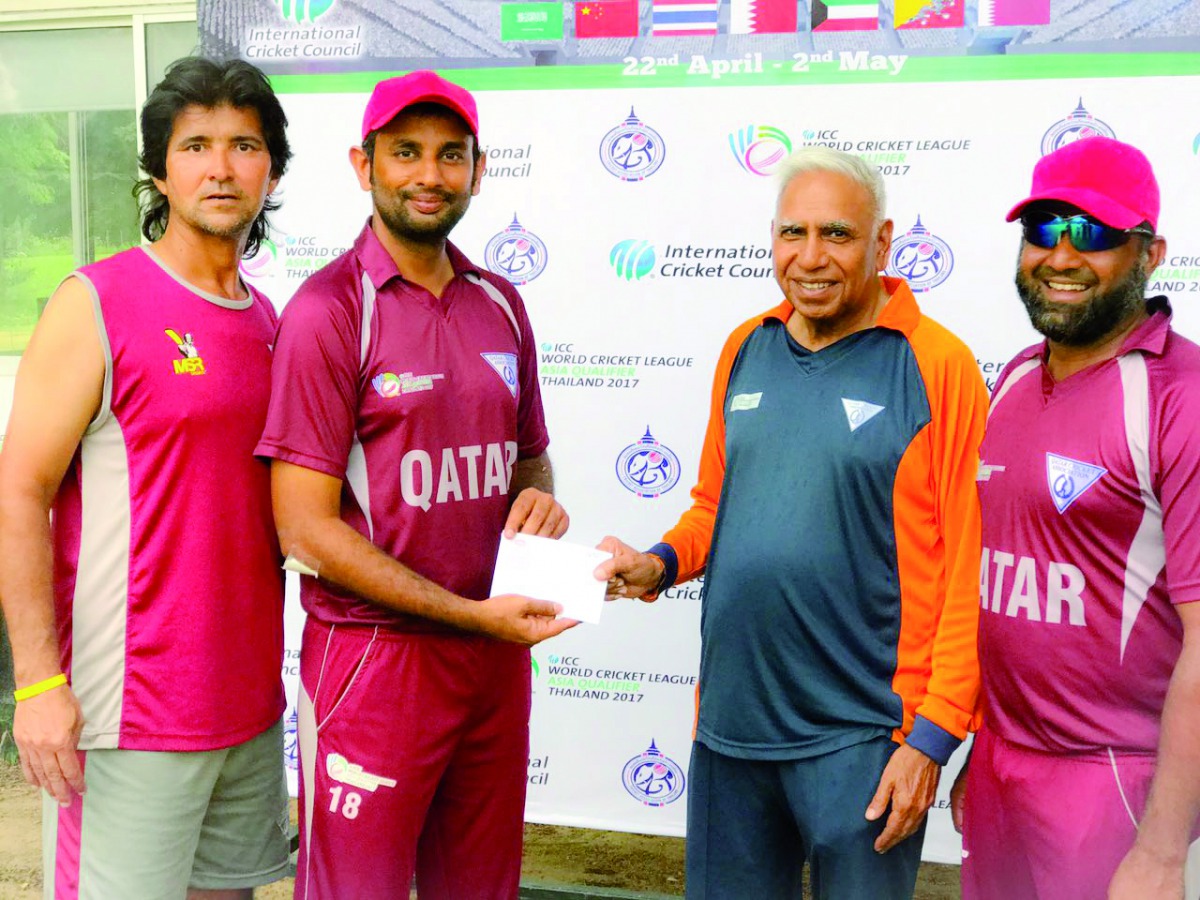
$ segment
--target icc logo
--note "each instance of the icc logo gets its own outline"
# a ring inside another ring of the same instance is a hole
[[[1092,116],[1084,107],[1081,97],[1078,106],[1068,117],[1054,124],[1044,135],[1041,145],[1041,152],[1044,156],[1078,140],[1098,136],[1116,138],[1115,132],[1107,124]]]
[[[640,181],[654,174],[661,166],[665,158],[665,147],[661,134],[638,120],[631,106],[630,115],[626,120],[608,132],[601,141],[599,153],[602,163],[609,172],[624,181]]]
[[[278,249],[272,241],[264,238],[261,242],[257,253],[252,257],[241,262],[240,269],[243,274],[252,278],[259,278],[270,277],[276,274],[278,267]]]
[[[923,226],[919,217],[910,231],[896,239],[892,246],[887,272],[891,276],[904,278],[914,292],[928,291],[942,284],[950,275],[953,269],[954,257],[950,246]]]
[[[652,740],[648,749],[627,762],[622,773],[622,782],[629,794],[644,805],[659,807],[672,803],[684,794],[685,776],[680,766],[660,751]]]
[[[502,276],[515,285],[524,285],[536,278],[544,271],[547,263],[547,248],[541,239],[521,225],[514,213],[513,222],[503,231],[495,235],[487,244],[484,253],[486,266],[493,272]]]
[[[298,770],[298,718],[297,711],[293,708],[286,720],[284,732],[284,754],[286,767],[294,771]]]
[[[329,11],[335,5],[335,0],[275,0],[285,19],[298,23],[313,22]]]
[[[673,451],[656,440],[647,427],[645,435],[637,442],[626,447],[618,457],[615,466],[617,476],[623,486],[640,497],[655,498],[671,490],[678,482],[681,470],[679,459]]]
[[[759,176],[769,176],[782,160],[792,152],[792,143],[787,134],[780,129],[770,126],[758,126],[750,125],[729,134],[728,139],[731,151],[741,167],[746,171]]]
[[[655,250],[648,241],[633,239],[627,239],[617,243],[610,252],[610,263],[618,276],[627,280],[640,280],[652,271],[656,258]]]

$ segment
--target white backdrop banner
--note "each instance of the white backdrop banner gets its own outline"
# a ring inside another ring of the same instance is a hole
[[[724,1],[712,36],[652,38],[650,2],[637,7],[638,36],[579,38],[583,2],[534,4],[420,0],[372,4],[373,22],[348,2],[201,1],[199,9],[205,49],[263,63],[283,97],[296,159],[283,182],[275,236],[244,270],[281,307],[305,277],[347,249],[371,209],[346,160],[374,81],[410,68],[435,67],[476,93],[488,165],[481,192],[453,237],[466,254],[519,285],[534,325],[559,498],[572,516],[571,540],[592,545],[611,532],[639,547],[653,544],[689,503],[718,349],[733,326],[779,300],[769,253],[775,165],[791,150],[816,142],[858,153],[881,167],[897,232],[888,270],[909,280],[923,309],[968,342],[989,385],[1009,358],[1034,339],[1011,285],[1019,235],[1003,214],[1026,190],[1038,156],[1068,141],[1109,133],[1146,150],[1164,187],[1163,232],[1171,248],[1153,291],[1172,295],[1181,332],[1200,335],[1200,221],[1189,199],[1200,195],[1200,55],[1195,53],[1200,22],[1173,3],[1103,2],[1107,16],[1138,18],[1162,30],[1082,32],[1071,23],[1097,3],[1049,4],[1050,23],[1031,28],[954,27],[825,34],[808,30],[808,6],[800,1],[796,34],[733,35]],[[529,821],[682,836],[698,657],[701,583],[674,587],[655,603],[610,603],[600,625],[584,625],[534,649],[534,700],[527,817]],[[926,841],[926,858],[957,863],[960,854],[945,800],[962,751],[945,773]],[[289,602],[288,696],[294,700],[300,618],[294,595]],[[534,30],[528,41],[513,40],[519,13]]]

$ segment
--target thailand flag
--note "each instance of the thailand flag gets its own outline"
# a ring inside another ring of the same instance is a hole
[[[797,4],[796,0],[731,0],[730,34],[794,33],[797,29],[798,23]]]
[[[1011,26],[1048,24],[1050,20],[1050,0],[980,0],[978,22],[979,26]]]
[[[660,36],[717,35],[719,0],[653,0],[652,11],[652,36]]]

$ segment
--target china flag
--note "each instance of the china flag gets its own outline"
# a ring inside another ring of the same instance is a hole
[[[575,19],[575,34],[577,38],[622,37],[636,37],[638,33],[638,0],[579,0],[574,3]]]

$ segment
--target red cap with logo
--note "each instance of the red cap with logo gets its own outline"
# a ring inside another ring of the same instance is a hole
[[[446,80],[431,70],[418,70],[406,75],[388,79],[377,84],[368,102],[363,118],[362,137],[364,141],[370,133],[384,126],[409,106],[420,103],[434,103],[446,107],[460,116],[474,135],[478,136],[478,114],[475,100],[467,90]]]
[[[1026,206],[1034,202],[1051,200],[1069,203],[1113,228],[1128,229],[1147,221],[1156,230],[1160,207],[1159,188],[1149,161],[1143,153],[1135,147],[1107,137],[1097,136],[1077,140],[1043,157],[1034,168],[1031,195],[1012,208],[1006,219],[1011,222],[1019,217]]]

